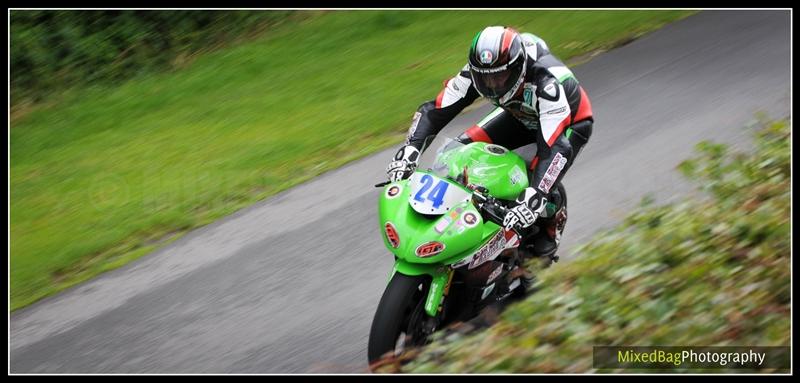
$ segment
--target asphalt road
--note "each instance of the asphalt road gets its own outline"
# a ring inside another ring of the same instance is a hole
[[[383,170],[394,148],[350,164],[195,231],[167,247],[129,265],[12,314],[10,318],[10,373],[333,373],[366,371],[366,347],[370,324],[393,261],[383,247],[376,218],[378,191],[371,186],[385,177]],[[568,251],[603,227],[611,227],[648,192],[661,201],[686,197],[690,187],[674,169],[680,161],[692,155],[694,143],[707,138],[745,148],[751,143],[745,126],[758,110],[776,118],[790,115],[790,19],[788,11],[718,11],[700,13],[600,56],[573,70],[592,99],[596,120],[594,136],[564,180],[570,200],[569,217],[561,253],[566,262],[577,255]],[[488,112],[486,105],[456,118],[441,135],[454,137]]]

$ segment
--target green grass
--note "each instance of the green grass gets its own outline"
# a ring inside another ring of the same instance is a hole
[[[292,25],[283,25],[251,43],[203,55],[182,71],[140,77],[113,88],[97,87],[59,95],[57,105],[43,105],[11,120],[11,226],[10,293],[12,310],[132,260],[190,230],[359,157],[400,142],[416,106],[435,97],[443,81],[456,73],[463,65],[470,40],[484,25],[505,23],[542,36],[562,60],[596,49],[604,49],[692,13],[684,11],[349,11],[316,12]]]
[[[706,198],[695,197],[679,204],[655,206],[648,202],[631,213],[619,227],[599,235],[580,249],[574,260],[540,272],[539,291],[502,313],[498,322],[484,332],[468,336],[455,334],[442,337],[418,354],[410,353],[411,363],[405,366],[385,365],[383,371],[422,373],[565,373],[610,372],[622,373],[691,372],[733,373],[746,371],[733,369],[691,370],[683,366],[667,370],[597,370],[592,365],[592,346],[789,346],[791,323],[791,219],[790,123],[786,121],[766,123],[757,133],[755,153],[733,154],[723,145],[704,142],[697,145],[700,155],[683,163],[679,169],[702,185]],[[753,372],[778,372],[768,368]]]

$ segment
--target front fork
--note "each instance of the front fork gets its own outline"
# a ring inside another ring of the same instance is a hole
[[[442,311],[444,299],[448,293],[453,278],[454,270],[446,265],[437,265],[415,264],[409,263],[398,259],[395,264],[389,278],[390,281],[396,272],[411,276],[416,276],[425,274],[431,276],[431,282],[424,306],[426,313],[431,317],[436,317]]]

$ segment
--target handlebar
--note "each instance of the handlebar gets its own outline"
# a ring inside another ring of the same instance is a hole
[[[508,212],[507,208],[501,204],[493,197],[484,194],[487,190],[481,187],[476,187],[473,191],[473,199],[480,211],[486,213],[486,218],[500,226],[503,226],[503,222],[505,217]]]
[[[472,199],[478,208],[485,216],[490,221],[502,227],[504,219],[509,210],[495,199],[495,198],[488,195],[488,190],[482,186],[472,185],[467,185],[473,192]],[[386,181],[374,185],[376,188],[383,187],[392,182],[390,181]],[[515,230],[519,235],[519,230],[515,226]]]

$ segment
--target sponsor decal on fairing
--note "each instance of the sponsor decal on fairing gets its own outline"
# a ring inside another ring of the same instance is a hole
[[[482,247],[471,256],[460,261],[452,266],[454,268],[462,266],[468,262],[469,262],[468,269],[472,269],[486,262],[494,259],[505,249],[518,246],[519,242],[519,238],[513,231],[501,230]]]
[[[396,230],[394,226],[391,222],[387,222],[385,225],[385,231],[387,238],[390,244],[393,248],[397,248],[399,245],[399,237]]]
[[[433,241],[422,244],[416,248],[415,253],[417,256],[422,258],[427,257],[431,257],[444,251],[445,246],[442,242]]]
[[[463,222],[465,227],[474,227],[477,225],[478,221],[477,217],[474,213],[470,212],[466,212],[462,217]]]
[[[509,179],[513,186],[521,182],[524,175],[522,171],[521,171],[519,167],[515,166],[511,171],[509,175]]]
[[[462,207],[458,207],[449,213],[442,216],[437,224],[434,228],[435,231],[440,234],[443,234],[451,224],[452,222],[456,221],[458,217],[464,209]]]
[[[402,190],[401,186],[397,185],[393,185],[386,189],[386,198],[391,199],[395,198],[399,195],[400,195]]]

